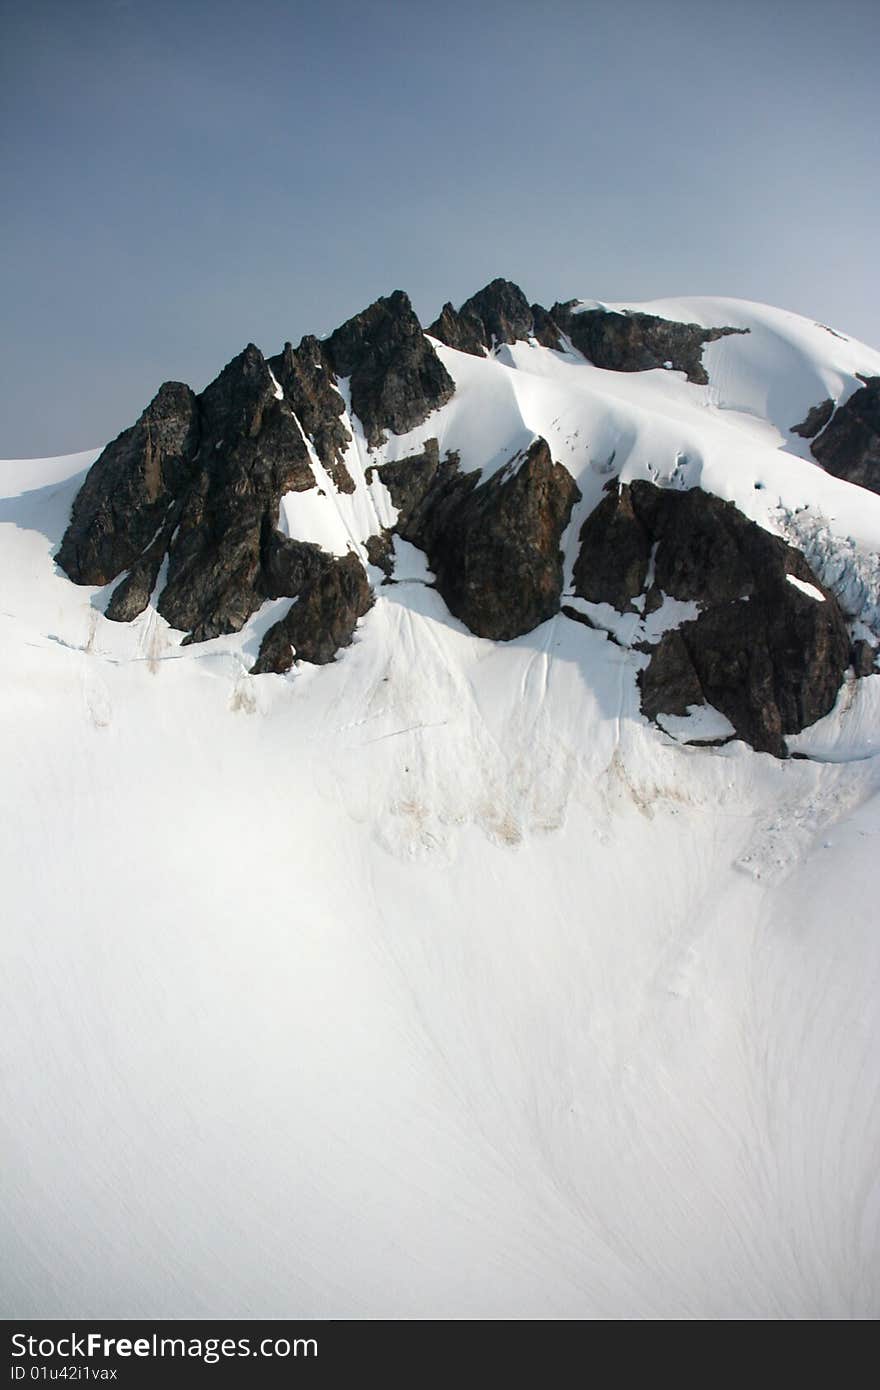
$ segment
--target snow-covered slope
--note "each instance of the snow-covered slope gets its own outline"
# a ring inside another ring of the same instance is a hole
[[[445,609],[419,551],[397,539],[396,584],[382,586],[352,645],[329,667],[298,666],[288,677],[249,675],[262,635],[290,600],[269,602],[238,634],[184,647],[152,605],[130,625],[104,619],[106,592],[72,585],[51,561],[90,457],[0,464],[0,699],[5,826],[0,848],[4,912],[2,1123],[5,1164],[0,1304],[7,1316],[868,1317],[880,1314],[880,946],[871,867],[880,827],[880,674],[846,681],[833,713],[789,744],[808,756],[781,762],[736,743],[713,749],[685,747],[639,714],[637,654],[561,615],[510,643],[476,638]],[[541,434],[583,493],[565,537],[569,583],[578,530],[612,473],[713,490],[779,535],[816,537],[814,568],[866,624],[877,620],[880,497],[824,474],[788,430],[824,397],[843,398],[880,357],[796,316],[732,301],[682,301],[637,307],[684,321],[749,327],[706,348],[707,388],[666,370],[623,375],[525,341],[483,359],[437,346],[457,391],[422,427],[370,454],[355,417],[346,463],[356,491],[288,494],[281,525],[342,555],[395,517],[373,464],[414,453],[429,436],[488,474]]]
[[[570,577],[580,527],[612,475],[624,482],[637,478],[682,488],[698,486],[736,504],[748,517],[803,549],[828,586],[845,597],[847,610],[879,622],[876,553],[880,543],[880,497],[824,473],[810,456],[808,442],[791,432],[814,405],[829,397],[840,404],[861,384],[857,375],[880,375],[880,353],[790,312],[738,300],[686,298],[604,307],[615,310],[628,309],[706,326],[726,324],[749,331],[709,344],[703,353],[711,384],[703,388],[686,381],[682,373],[662,370],[626,373],[596,368],[573,349],[561,354],[529,342],[506,343],[482,360],[434,341],[437,352],[457,386],[453,399],[407,435],[392,436],[382,449],[369,451],[358,420],[347,410],[343,419],[353,438],[345,462],[358,487],[352,496],[336,491],[312,450],[320,490],[289,494],[282,505],[282,530],[341,554],[354,545],[365,559],[364,541],[395,518],[387,491],[370,468],[419,452],[428,438],[437,438],[440,454],[458,452],[462,468],[490,476],[540,435],[548,440],[553,458],[567,466],[583,494],[567,532],[566,573]]]

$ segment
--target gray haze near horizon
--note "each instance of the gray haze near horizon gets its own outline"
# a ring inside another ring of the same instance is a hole
[[[500,274],[543,303],[577,296],[631,300],[686,294],[728,295],[777,303],[880,345],[880,291],[876,270],[880,198],[876,169],[880,6],[860,0],[836,12],[812,0],[720,6],[700,0],[520,3],[377,0],[238,4],[223,0],[35,0],[27,7],[1,0],[0,131],[4,228],[0,456],[37,456],[97,447],[133,421],[164,379],[181,379],[200,389],[251,339],[269,352],[309,331],[321,335],[394,287],[407,289],[424,323]]]

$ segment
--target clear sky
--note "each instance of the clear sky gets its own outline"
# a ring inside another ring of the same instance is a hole
[[[499,274],[519,282],[530,298],[642,299],[675,294],[724,294],[778,303],[880,345],[878,123],[880,3],[864,0],[833,8],[824,0],[528,0],[250,0],[0,0],[0,154],[3,176],[2,334],[0,456],[66,452],[101,444],[135,419],[163,379],[183,379],[199,389],[250,339],[269,352],[307,332],[325,333],[383,292],[406,288],[424,322]]]

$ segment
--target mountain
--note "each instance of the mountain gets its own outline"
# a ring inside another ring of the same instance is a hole
[[[165,382],[138,420],[98,455],[0,464],[5,838],[4,1143],[13,1176],[3,1214],[2,1304],[8,1316],[866,1317],[880,1313],[877,1048],[880,959],[869,856],[880,827],[880,353],[808,319],[735,299],[536,305],[501,279],[423,328],[400,290],[330,333],[267,357],[252,343],[202,392]]]

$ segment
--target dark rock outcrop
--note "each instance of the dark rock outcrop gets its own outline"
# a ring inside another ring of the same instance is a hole
[[[130,570],[113,590],[104,613],[111,621],[124,622],[132,621],[146,608],[158,581],[162,562],[168,550],[179,513],[179,507],[172,506],[169,521],[161,528],[153,542],[134,563]]]
[[[168,523],[171,513],[192,480],[200,438],[200,424],[197,400],[190,388],[181,383],[165,382],[135,425],[122,432],[103,452],[89,472],[75,500],[70,522],[57,555],[57,563],[78,584],[105,585],[138,563]]]
[[[325,356],[337,377],[350,378],[351,406],[361,422],[370,448],[384,443],[386,429],[401,435],[423,422],[429,414],[451,398],[455,385],[424,333],[406,294],[397,291],[381,299],[337,329],[322,345]]]
[[[301,592],[284,618],[272,626],[265,635],[252,673],[285,673],[296,659],[316,664],[326,664],[334,660],[338,649],[350,645],[358,621],[372,606],[373,596],[362,564],[354,554],[342,558],[326,557],[318,574]]]
[[[875,673],[877,660],[880,655],[880,650],[865,639],[858,639],[853,644],[851,655],[851,663],[856,677],[864,677]]]
[[[388,489],[399,514],[394,530],[404,538],[418,545],[426,500],[436,494],[435,486],[441,469],[438,441],[434,437],[424,441],[422,452],[368,470],[368,480],[376,473]],[[456,456],[442,465],[442,477],[447,480],[458,474],[458,460]]]
[[[566,333],[575,347],[596,366],[615,371],[634,372],[664,367],[668,362],[674,370],[684,372],[690,382],[703,385],[708,384],[708,377],[702,362],[702,353],[705,345],[727,335],[747,333],[747,329],[728,327],[703,328],[695,324],[683,324],[636,311],[615,312],[599,308],[577,311],[577,301],[555,304],[549,312],[553,322]]]
[[[369,564],[381,570],[385,577],[383,583],[393,578],[394,568],[394,558],[393,535],[391,528],[383,528],[382,531],[368,537],[365,543],[365,547]]]
[[[555,350],[561,350],[563,346],[559,328],[549,312],[539,304],[535,303],[531,307],[533,323],[532,333],[535,339],[540,345]]]
[[[528,338],[532,333],[533,317],[527,300],[520,288],[512,282],[500,278],[493,281],[465,302],[459,312],[463,318],[476,320],[481,324],[483,342],[487,348],[504,343],[511,343]]]
[[[436,320],[428,328],[426,332],[451,348],[477,356],[484,356],[486,348],[483,325],[477,318],[467,318],[448,301]]]
[[[657,646],[648,649],[651,654],[651,662],[640,674],[639,681],[642,713],[654,721],[661,714],[684,716],[690,707],[701,705],[706,698],[686,643],[680,631],[674,630],[664,634]]]
[[[587,518],[580,531],[578,555],[573,570],[575,594],[591,602],[608,603],[620,611],[626,610],[632,599],[643,592],[652,546],[651,536],[634,512],[631,490],[627,487],[619,490],[616,481],[611,483],[600,503]]]
[[[530,306],[523,292],[512,282],[500,278],[493,281],[469,299],[456,311],[450,303],[445,304],[437,320],[426,331],[453,348],[479,356],[501,344],[509,344],[535,336],[536,314],[540,317],[540,329],[552,347],[559,342],[558,329],[554,334],[548,325],[549,315],[539,306]]]
[[[828,398],[820,403],[810,408],[804,420],[798,424],[790,426],[791,432],[807,439],[813,439],[828,423],[834,411],[834,402]]]
[[[401,513],[397,528],[401,535],[425,551],[438,588],[450,610],[478,635],[504,641],[522,635],[558,612],[563,579],[560,539],[580,494],[567,469],[553,462],[545,440],[538,438],[525,455],[481,484],[476,474],[460,474],[455,458],[438,461],[435,447],[416,458],[383,467],[379,471]]]
[[[158,611],[193,642],[238,630],[266,599],[291,598],[291,608],[264,636],[254,672],[286,672],[295,660],[326,664],[347,644],[373,600],[365,567],[354,553],[341,558],[278,530],[281,497],[316,486],[311,460],[317,455],[339,492],[354,491],[344,460],[350,440],[339,382],[348,377],[352,411],[360,419],[370,448],[416,427],[454,394],[452,381],[403,294],[398,291],[346,322],[324,342],[308,336],[268,361],[251,344],[198,396],[181,383],[166,383],[134,426],[109,444],[82,484],[57,559],[77,583],[114,586],[106,616],[129,622],[157,595]],[[669,598],[696,601],[700,613],[659,638],[634,644],[649,657],[639,677],[643,713],[655,719],[707,701],[727,716],[739,736],[757,748],[784,757],[786,739],[830,710],[848,664],[861,676],[876,670],[876,652],[866,641],[852,643],[835,598],[820,585],[801,554],[749,521],[733,505],[702,492],[613,483],[581,529],[573,579],[579,598],[650,616]],[[436,438],[425,440],[418,454],[374,466],[398,510],[397,522],[366,541],[366,558],[393,581],[395,533],[423,550],[447,606],[474,634],[499,641],[519,637],[560,611],[563,582],[561,538],[581,493],[542,437],[486,480],[440,449]],[[669,363],[704,383],[703,345],[737,329],[673,323],[650,315],[530,305],[515,284],[497,279],[456,310],[448,304],[430,331],[452,346],[477,355],[526,338],[559,349],[563,331],[591,361],[614,370],[639,371]],[[796,427],[828,470],[880,492],[880,378],[870,378],[841,409],[823,401]],[[569,605],[562,611],[591,626],[595,619]],[[791,577],[815,587],[821,599],[788,582]]]
[[[848,664],[849,642],[845,624],[831,595],[822,604],[785,583],[772,590],[763,589],[746,603],[720,605],[701,614],[695,622],[684,624],[680,632],[707,702],[727,716],[740,738],[750,743],[756,750],[786,756],[785,736],[812,724],[831,710]]]
[[[157,582],[163,560],[168,557],[168,579],[158,599],[159,612],[195,641],[238,630],[265,598],[297,591],[281,586],[273,568],[285,538],[266,541],[275,532],[281,495],[315,485],[306,445],[289,401],[280,399],[266,361],[257,348],[250,344],[199,397],[178,383],[165,384],[135,426],[110,444],[90,471],[74,505],[71,521],[57,556],[58,563],[77,583],[104,584],[125,573],[108,602],[107,617],[129,622],[144,609]]]
[[[654,719],[659,713],[684,714],[689,705],[709,702],[729,719],[739,736],[759,750],[785,757],[785,735],[797,732],[829,712],[851,657],[848,631],[834,596],[820,584],[801,553],[747,519],[734,505],[697,489],[681,492],[638,481],[608,493],[580,530],[581,549],[574,571],[576,593],[593,602],[608,602],[622,611],[650,584],[652,594],[700,603],[700,616],[663,635],[650,651],[650,664],[640,675],[643,713]],[[810,584],[823,596],[821,602],[789,582],[788,575]]]
[[[167,578],[157,600],[158,612],[195,642],[238,630],[266,598],[289,596],[299,600],[284,626],[289,642],[309,660],[325,662],[347,640],[370,591],[362,564],[354,556],[343,563],[277,531],[281,496],[315,486],[309,451],[309,440],[340,492],[355,488],[343,461],[349,440],[337,377],[350,376],[352,403],[372,444],[384,439],[383,429],[409,430],[452,395],[453,384],[423,333],[406,296],[398,292],[343,325],[325,344],[306,336],[296,350],[289,344],[270,364],[252,343],[198,396],[180,383],[166,383],[136,424],[110,445],[92,468],[78,496],[57,560],[75,582],[104,585],[122,576],[109,599],[107,617],[130,622],[147,606],[166,560]]]
[[[310,438],[321,461],[339,491],[351,494],[355,485],[344,463],[344,456],[351,438],[342,418],[346,405],[336,386],[332,370],[318,339],[306,335],[295,350],[288,341],[281,354],[269,360],[269,364],[284,392],[284,397],[296,415],[306,435]]]
[[[880,494],[880,377],[862,377],[864,385],[855,392],[846,403],[838,408],[824,429],[811,443],[811,451],[816,459],[827,472]]]
[[[171,548],[167,583],[158,600],[159,611],[172,625],[189,633],[189,640],[198,641],[238,630],[268,594],[262,565],[264,525],[276,523],[280,499],[285,492],[303,490],[315,486],[307,449],[290,404],[278,398],[266,360],[254,345],[249,345],[202,394],[199,401],[201,428],[200,465],[182,505],[177,529]]]
[[[261,541],[262,581],[265,597],[272,599],[284,597],[294,597],[321,575],[330,557],[316,544],[302,541],[282,535],[266,517],[264,521]]]

